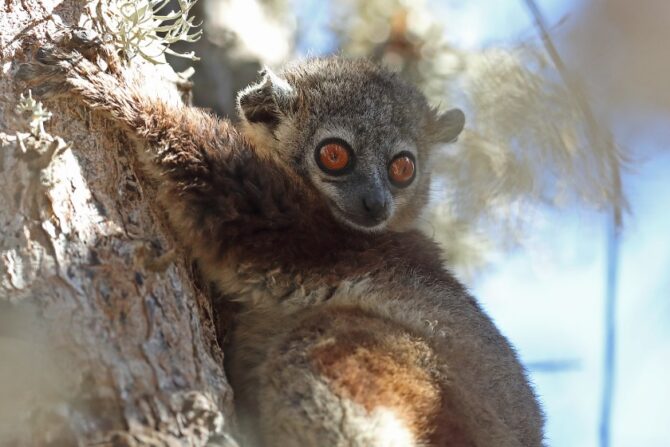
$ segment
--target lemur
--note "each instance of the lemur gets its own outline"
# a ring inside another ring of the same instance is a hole
[[[242,124],[238,127],[194,107],[148,98],[113,54],[80,36],[37,51],[34,61],[20,65],[15,76],[43,97],[68,96],[119,124],[134,138],[145,175],[159,183],[158,203],[166,209],[173,232],[206,277],[241,307],[226,355],[230,360],[228,372],[248,446],[434,446],[483,447],[540,446],[543,442],[543,415],[514,350],[462,284],[445,268],[436,242],[412,228],[429,196],[431,155],[437,145],[454,141],[464,127],[464,113],[455,109],[439,114],[418,90],[392,73],[368,61],[329,57],[291,65],[279,73],[263,70],[260,81],[239,93],[238,103]]]

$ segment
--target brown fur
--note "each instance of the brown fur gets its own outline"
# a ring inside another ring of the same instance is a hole
[[[158,201],[167,211],[177,236],[200,265],[206,277],[243,305],[227,357],[243,423],[266,445],[306,446],[329,445],[384,445],[395,440],[385,438],[384,428],[394,429],[378,410],[388,411],[404,423],[400,436],[410,436],[412,445],[540,446],[542,441],[542,415],[513,350],[459,282],[443,267],[436,244],[421,234],[404,228],[417,214],[425,200],[429,174],[426,162],[416,199],[398,212],[400,231],[360,232],[337,220],[318,189],[286,153],[270,151],[261,145],[285,124],[274,113],[275,102],[262,102],[249,116],[271,126],[251,142],[229,123],[197,109],[146,98],[138,85],[118,73],[103,73],[93,56],[63,47],[37,53],[37,62],[20,66],[17,75],[44,95],[69,95],[123,126],[137,140],[145,172],[161,186]],[[308,111],[306,95],[319,93],[326,115],[340,113],[347,108],[365,118],[370,103],[385,107],[395,121],[390,131],[408,134],[424,132],[437,142],[438,126],[455,122],[436,117],[417,92],[370,63],[332,60],[333,73],[322,76],[327,59],[286,74],[295,84],[307,78],[296,104],[298,117]],[[403,118],[421,112],[427,117],[418,127],[403,131]],[[361,99],[338,91],[338,82],[350,78]],[[443,139],[453,139],[462,126],[462,117],[456,116],[456,127],[444,132]],[[370,136],[379,133],[368,123]],[[419,161],[428,147],[420,146]],[[330,94],[341,98],[329,103]],[[368,78],[375,88],[365,88]]]
[[[366,315],[355,308],[341,308],[319,315],[314,321],[306,322],[305,326],[309,331],[311,325],[324,331],[321,342],[312,349],[311,356],[317,371],[327,378],[334,392],[361,405],[369,412],[380,406],[393,409],[419,438],[427,441],[432,433],[440,404],[440,392],[438,383],[430,374],[437,369],[434,354],[425,341],[402,330],[392,323]]]

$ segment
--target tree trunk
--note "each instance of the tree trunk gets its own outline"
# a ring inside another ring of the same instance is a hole
[[[54,115],[39,136],[28,134],[26,120],[15,113],[21,89],[12,81],[12,70],[62,25],[77,24],[85,2],[46,0],[5,1],[0,6],[0,402],[0,445],[187,445],[225,445],[232,415],[232,394],[223,371],[223,355],[217,342],[209,300],[196,286],[190,266],[183,261],[158,208],[152,206],[153,187],[139,180],[131,142],[102,118],[71,102],[53,101],[45,104]],[[160,86],[161,95],[176,95],[177,87],[172,83]],[[148,66],[150,70],[163,71],[168,67]]]

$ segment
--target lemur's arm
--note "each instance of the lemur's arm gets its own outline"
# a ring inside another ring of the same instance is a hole
[[[141,143],[140,157],[146,170],[159,181],[159,198],[169,212],[173,224],[189,244],[224,244],[224,247],[210,247],[221,253],[230,245],[239,244],[240,240],[260,233],[267,234],[296,223],[310,205],[309,200],[295,175],[261,156],[237,131],[228,121],[218,119],[196,108],[171,104],[144,96],[137,85],[124,79],[121,74],[108,74],[78,51],[53,48],[38,50],[35,62],[20,66],[16,76],[34,87],[34,92],[43,96],[55,96],[66,95],[80,100],[93,110],[106,112],[113,120],[121,124]]]

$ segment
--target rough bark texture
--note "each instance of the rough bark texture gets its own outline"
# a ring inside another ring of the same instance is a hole
[[[139,179],[131,143],[111,125],[78,105],[56,101],[45,104],[54,114],[40,140],[26,133],[26,122],[14,113],[21,89],[12,81],[11,70],[61,25],[76,25],[84,4],[78,1],[8,1],[0,7],[0,445],[85,445],[112,442],[116,445],[199,445],[224,443],[232,415],[232,395],[223,371],[223,356],[217,343],[208,300],[194,285],[192,270],[183,261],[163,222],[160,210],[152,206],[153,189]],[[161,87],[162,94],[177,94],[174,84]]]

